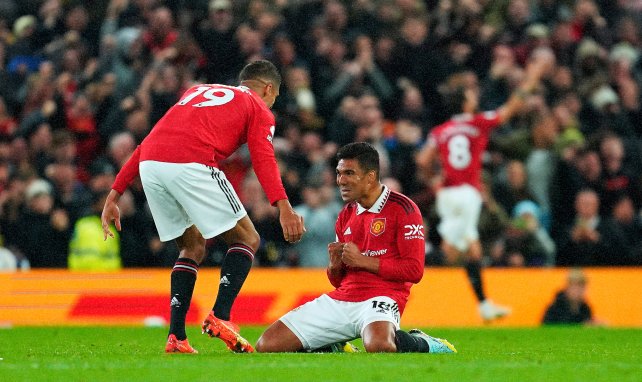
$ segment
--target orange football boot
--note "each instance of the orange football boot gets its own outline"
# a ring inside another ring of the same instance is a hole
[[[192,347],[189,343],[187,339],[183,340],[178,340],[174,334],[170,334],[168,338],[165,350],[166,353],[198,353],[198,351]]]
[[[206,333],[211,337],[218,337],[224,342],[231,351],[238,353],[250,353],[254,352],[253,346],[239,334],[239,327],[235,324],[229,321],[216,318],[211,310],[210,313],[204,321],[202,327],[202,333]]]

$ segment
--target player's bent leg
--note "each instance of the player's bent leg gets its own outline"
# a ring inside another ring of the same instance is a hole
[[[362,339],[366,352],[397,352],[397,347],[395,341],[395,328],[394,324],[388,321],[376,321],[367,325],[362,332]]]
[[[254,252],[259,249],[260,241],[260,237],[248,215],[243,216],[233,228],[219,235],[225,242],[229,246],[236,243],[242,244],[247,246]]]
[[[180,254],[172,270],[171,277],[170,316],[170,323],[168,339],[166,347],[166,352],[182,352],[193,353],[193,350],[187,341],[187,335],[185,329],[185,321],[190,305],[200,263],[203,259],[205,253],[204,248],[205,242],[197,228],[193,226],[185,231],[182,236],[176,239],[177,244],[180,250]]]
[[[257,352],[296,352],[303,349],[303,345],[297,336],[284,324],[279,320],[277,320],[263,333],[256,344],[255,348]]]
[[[444,254],[445,258],[444,258],[446,265],[453,265],[457,264],[462,255],[462,254],[456,247],[449,243],[445,240],[442,240],[441,247],[442,251]]]
[[[219,235],[228,245],[228,250],[221,266],[221,274],[217,296],[211,312],[202,324],[202,331],[212,337],[217,337],[224,341],[229,349],[235,352],[253,352],[254,350],[247,340],[240,336],[238,326],[230,321],[230,316],[232,307],[252,266],[255,252],[258,247],[260,239],[249,217],[245,214],[236,224],[233,228]]]
[[[478,240],[474,240],[470,242],[468,251],[466,253],[467,259],[470,261],[476,261],[481,262],[483,253],[480,241]]]
[[[199,264],[204,260],[205,254],[205,240],[196,226],[192,225],[191,227],[187,228],[183,234],[180,237],[176,238],[176,243],[180,251],[179,258],[189,258]]]

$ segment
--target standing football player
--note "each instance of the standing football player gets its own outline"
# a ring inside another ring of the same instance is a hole
[[[451,353],[457,351],[448,341],[430,336],[416,329],[407,332],[400,330],[399,323],[412,286],[420,281],[424,273],[425,245],[423,219],[415,203],[405,196],[389,189],[379,181],[379,154],[371,144],[359,142],[345,145],[337,153],[336,181],[342,198],[347,203],[338,216],[335,226],[337,241],[328,245],[329,263],[327,274],[331,283],[336,289],[287,313],[268,328],[259,339],[255,349],[260,352],[292,352],[304,350],[312,351],[360,337],[367,352],[414,352]]]
[[[510,314],[510,309],[496,304],[486,297],[483,287],[481,272],[482,249],[479,241],[478,224],[482,203],[480,192],[480,179],[482,167],[481,158],[486,148],[491,130],[512,118],[522,107],[526,99],[535,89],[544,73],[550,70],[554,63],[554,55],[548,50],[541,48],[534,51],[527,68],[523,81],[507,102],[495,111],[477,113],[479,94],[475,89],[459,86],[449,90],[445,97],[447,106],[452,109],[455,115],[449,120],[431,130],[426,144],[417,156],[417,164],[425,170],[427,181],[433,180],[433,163],[438,158],[441,165],[443,178],[441,182],[435,182],[436,202],[437,212],[441,220],[437,228],[442,240],[441,246],[448,264],[454,264],[463,257],[468,278],[479,302],[479,312],[484,321],[489,321]]]
[[[231,308],[250,270],[260,238],[232,186],[217,165],[247,142],[255,172],[271,204],[278,207],[284,238],[291,243],[299,241],[305,231],[303,220],[293,209],[284,190],[271,143],[275,132],[275,119],[270,110],[280,92],[281,77],[273,63],[262,60],[247,64],[239,74],[240,86],[236,87],[213,84],[196,85],[186,91],[178,102],[162,118],[138,147],[118,174],[103,209],[102,222],[105,238],[112,235],[108,226],[113,220],[117,229],[121,229],[118,199],[136,175],[140,175],[146,197],[161,240],[166,241],[176,239],[180,253],[171,273],[170,325],[165,352],[196,353],[187,340],[184,321],[190,305],[199,266],[205,257],[205,240],[218,236],[229,246],[221,268],[221,279],[215,304],[202,325],[203,332],[223,340],[231,351],[238,352],[253,352],[253,347],[239,333],[238,326],[229,321]]]

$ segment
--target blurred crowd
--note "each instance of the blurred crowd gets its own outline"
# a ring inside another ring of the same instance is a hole
[[[528,99],[519,117],[495,131],[484,159],[483,209],[479,227],[487,266],[533,266],[642,265],[642,112],[640,108],[642,1],[638,0],[179,0],[0,0],[0,203],[0,268],[67,267],[75,270],[173,265],[177,252],[175,245],[159,241],[139,182],[121,198],[122,230],[115,240],[102,241],[99,217],[104,198],[121,166],[166,110],[194,83],[237,84],[236,76],[245,63],[258,59],[271,59],[283,74],[281,94],[273,108],[278,123],[274,146],[288,195],[305,220],[308,233],[296,246],[284,243],[275,210],[268,203],[251,169],[248,152],[239,151],[223,165],[263,239],[256,265],[322,267],[327,264],[326,244],[334,240],[334,221],[342,205],[336,193],[333,157],[338,147],[351,141],[369,141],[380,151],[383,183],[411,197],[421,208],[430,231],[425,262],[434,266],[442,263],[433,204],[435,179],[426,179],[414,161],[431,128],[449,118],[441,97],[444,88],[463,85],[479,92],[482,111],[500,107],[520,81],[531,50],[546,45],[554,51],[557,62],[554,71]],[[215,240],[209,240],[207,265],[219,265],[226,248]]]

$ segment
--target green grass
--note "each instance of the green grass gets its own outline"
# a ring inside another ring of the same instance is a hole
[[[163,354],[165,328],[99,327],[71,327],[33,328],[0,329],[0,381],[166,381],[343,381],[616,381],[642,381],[642,329],[572,328],[565,327],[520,329],[438,329],[426,330],[431,334],[449,339],[460,351],[455,355],[401,354],[233,354],[228,352],[220,341],[202,336],[196,327],[187,329],[191,344],[201,352],[197,355]],[[243,334],[254,343],[263,328],[242,328]]]

